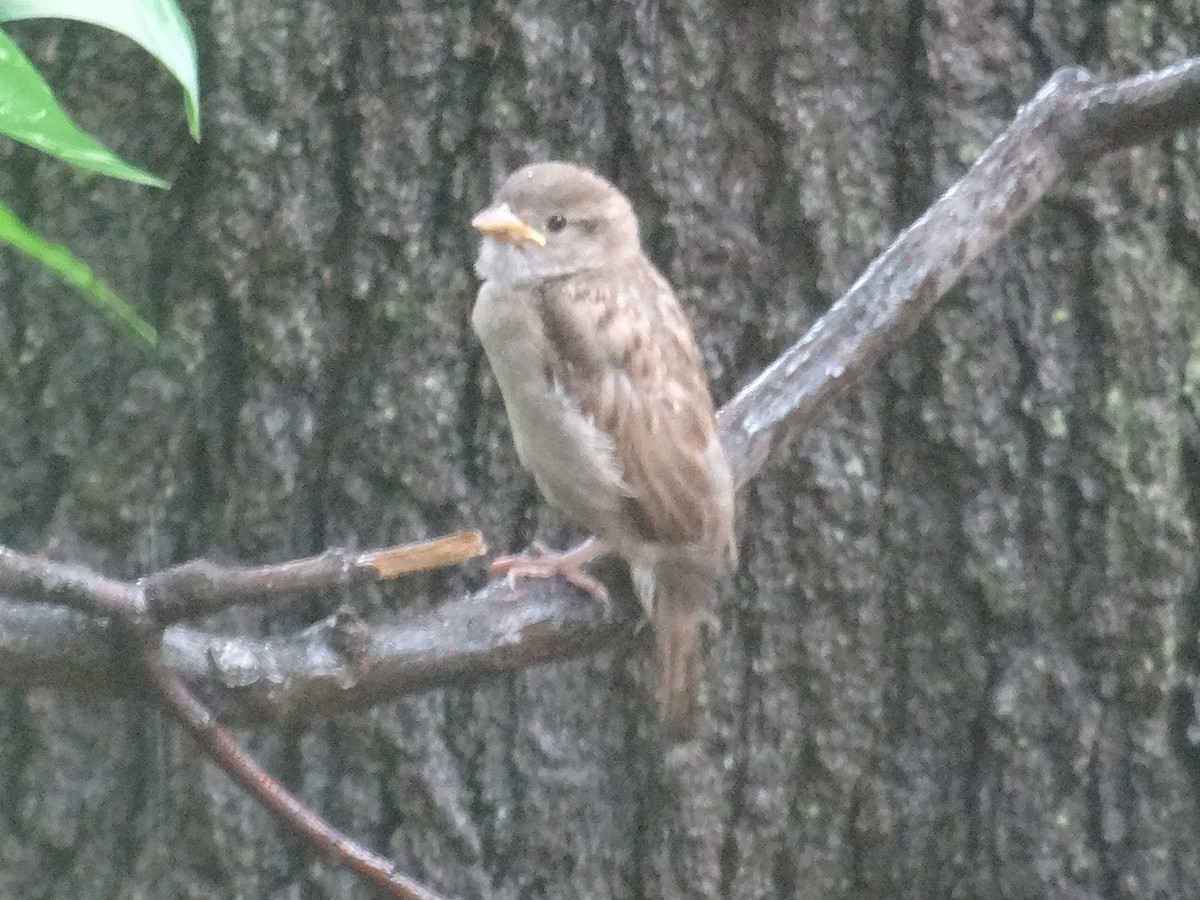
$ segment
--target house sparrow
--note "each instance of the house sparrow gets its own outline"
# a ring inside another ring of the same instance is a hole
[[[515,577],[562,575],[606,602],[603,586],[582,571],[582,565],[611,548],[628,562],[638,597],[653,626],[659,670],[659,694],[663,720],[674,732],[687,732],[694,709],[700,662],[700,617],[713,598],[716,580],[735,566],[733,486],[697,344],[672,288],[641,251],[637,220],[627,198],[602,177],[572,164],[553,162],[525,166],[506,179],[492,203],[470,223],[484,235],[475,270],[483,280],[472,319],[502,393],[519,457],[548,501],[600,537],[570,554],[538,550],[534,555],[498,560],[492,570]]]

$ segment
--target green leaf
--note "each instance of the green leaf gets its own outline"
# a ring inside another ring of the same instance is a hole
[[[195,141],[200,139],[198,66],[194,37],[186,19],[173,0],[0,0],[0,22],[34,18],[64,18],[92,24],[115,31],[132,39],[157,59],[177,79],[184,91],[189,129]]]
[[[49,87],[16,44],[0,31],[0,132],[22,142],[86,169],[115,177],[158,187],[168,187],[168,183],[121,160],[96,140],[76,127],[58,105]]]
[[[10,209],[0,203],[0,239],[33,257],[60,277],[63,281],[79,290],[86,300],[136,339],[147,345],[153,345],[157,339],[156,330],[141,317],[126,300],[98,279],[87,265],[75,258],[65,247],[48,241],[24,225]]]

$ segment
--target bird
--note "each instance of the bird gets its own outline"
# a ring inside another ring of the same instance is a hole
[[[530,553],[496,560],[491,572],[515,578],[562,576],[607,604],[606,589],[582,567],[605,552],[616,552],[629,566],[634,590],[652,628],[656,650],[660,715],[670,734],[684,736],[693,730],[701,665],[701,621],[711,615],[718,581],[736,567],[734,487],[698,345],[674,291],[643,251],[636,214],[624,193],[594,171],[564,161],[524,165],[505,179],[490,204],[470,221],[483,236],[475,267],[481,282],[471,320],[499,387],[519,458],[548,502],[597,535],[589,544],[563,554],[535,545]]]

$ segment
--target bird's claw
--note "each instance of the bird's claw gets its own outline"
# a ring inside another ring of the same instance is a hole
[[[608,592],[601,582],[584,571],[582,566],[593,557],[589,555],[581,561],[576,551],[560,552],[550,550],[540,543],[533,542],[526,553],[500,557],[492,561],[488,572],[492,578],[504,577],[512,591],[516,593],[518,579],[559,577],[593,597],[607,612],[610,606]]]

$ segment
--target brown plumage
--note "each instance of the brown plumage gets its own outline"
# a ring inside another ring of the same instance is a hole
[[[581,167],[547,162],[523,168],[506,179],[493,204],[472,222],[485,236],[476,269],[484,280],[472,318],[503,393],[519,456],[549,501],[591,529],[629,562],[638,595],[653,624],[660,672],[659,689],[663,718],[674,731],[686,730],[692,716],[699,672],[700,614],[712,599],[715,581],[734,566],[732,481],[719,439],[714,409],[694,336],[668,283],[641,252],[636,219],[628,202],[611,184]],[[513,567],[520,575],[572,572],[572,562],[550,557]]]

